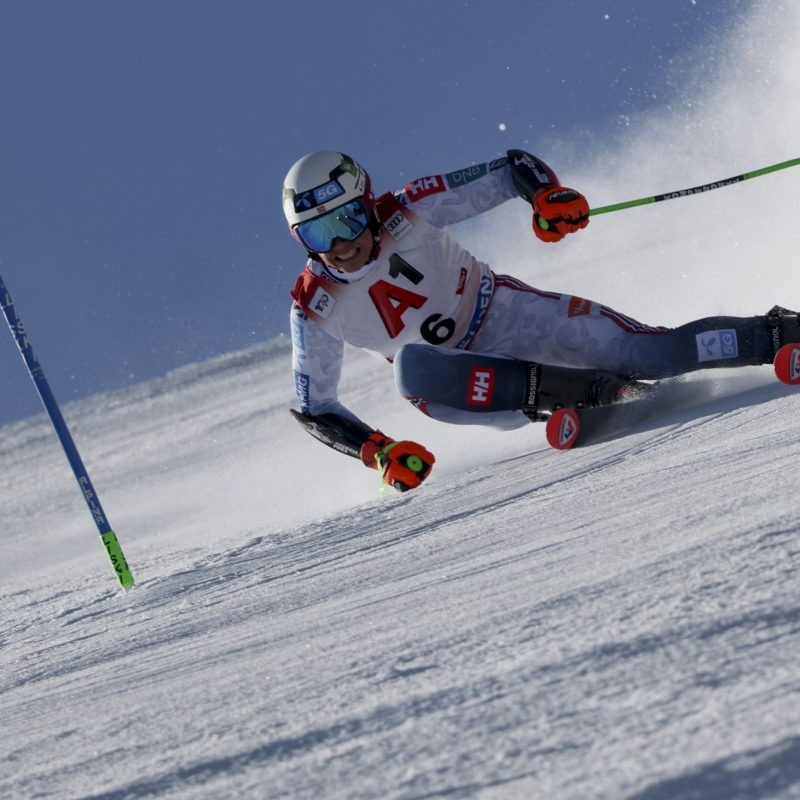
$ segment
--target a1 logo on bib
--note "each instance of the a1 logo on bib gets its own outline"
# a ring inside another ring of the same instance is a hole
[[[776,375],[781,382],[791,385],[800,385],[800,343],[789,343],[780,348],[774,360],[774,367]]]

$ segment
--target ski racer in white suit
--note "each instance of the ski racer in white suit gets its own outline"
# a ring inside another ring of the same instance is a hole
[[[397,390],[432,418],[451,423],[485,424],[507,429],[522,426],[561,405],[597,405],[613,401],[617,391],[632,379],[656,379],[702,368],[769,363],[782,343],[800,340],[797,314],[778,307],[756,318],[710,317],[672,329],[646,326],[605,306],[583,298],[535,289],[512,277],[496,274],[457,243],[445,229],[520,196],[533,206],[533,232],[543,241],[556,242],[588,225],[590,207],[581,193],[562,186],[553,170],[541,160],[521,150],[509,150],[506,157],[411,181],[403,189],[374,197],[368,173],[354,160],[341,152],[323,151],[305,156],[292,166],[283,184],[283,207],[292,235],[306,250],[309,258],[292,291],[291,325],[295,387],[301,410],[293,415],[315,438],[380,470],[384,481],[401,491],[418,486],[429,475],[435,457],[417,442],[396,441],[361,421],[338,401],[344,341],[393,361]],[[495,387],[478,393],[476,401],[451,400],[446,389],[448,370],[467,365],[468,354],[489,354],[526,363],[537,370],[524,402],[497,411],[489,398]]]

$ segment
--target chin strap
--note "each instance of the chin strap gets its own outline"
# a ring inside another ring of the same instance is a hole
[[[370,255],[370,260],[377,258],[381,245],[381,228],[382,226],[375,209],[373,208],[370,218],[369,228],[373,235],[374,241],[373,249]]]

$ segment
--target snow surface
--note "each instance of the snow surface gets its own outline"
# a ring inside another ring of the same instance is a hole
[[[436,470],[420,491],[381,496],[375,473],[312,441],[290,418],[289,343],[285,337],[177,371],[162,379],[68,405],[64,413],[138,582],[133,592],[121,593],[54,434],[43,415],[0,428],[0,722],[0,798],[623,798],[800,798],[799,394],[775,383],[769,367],[695,374],[699,401],[612,441],[564,454],[547,449],[540,425],[511,433],[436,425],[393,396],[389,367],[358,352],[349,353],[342,398],[368,421],[395,435],[421,440],[437,454]],[[583,294],[653,324],[674,324],[712,313],[761,314],[774,303],[800,306],[797,268],[799,175],[789,170],[716,192],[596,218],[587,231],[552,249],[532,240],[524,207],[512,204],[456,231],[478,255],[540,287]],[[570,179],[597,205],[702,183],[797,156],[798,10],[787,6],[781,28],[772,15],[749,20],[729,58],[704,72],[709,88],[703,99],[643,122],[622,150],[597,156]]]

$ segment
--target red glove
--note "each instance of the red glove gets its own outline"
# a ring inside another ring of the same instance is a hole
[[[589,206],[585,197],[575,190],[559,186],[541,190],[533,199],[533,229],[538,238],[546,242],[556,242],[561,240],[566,234],[575,232],[579,229],[585,228],[589,220]]]
[[[395,441],[387,437],[379,431],[375,431],[362,446],[360,454],[364,464],[380,471],[384,482],[401,492],[417,487],[430,473],[435,457],[421,445],[410,441]]]

